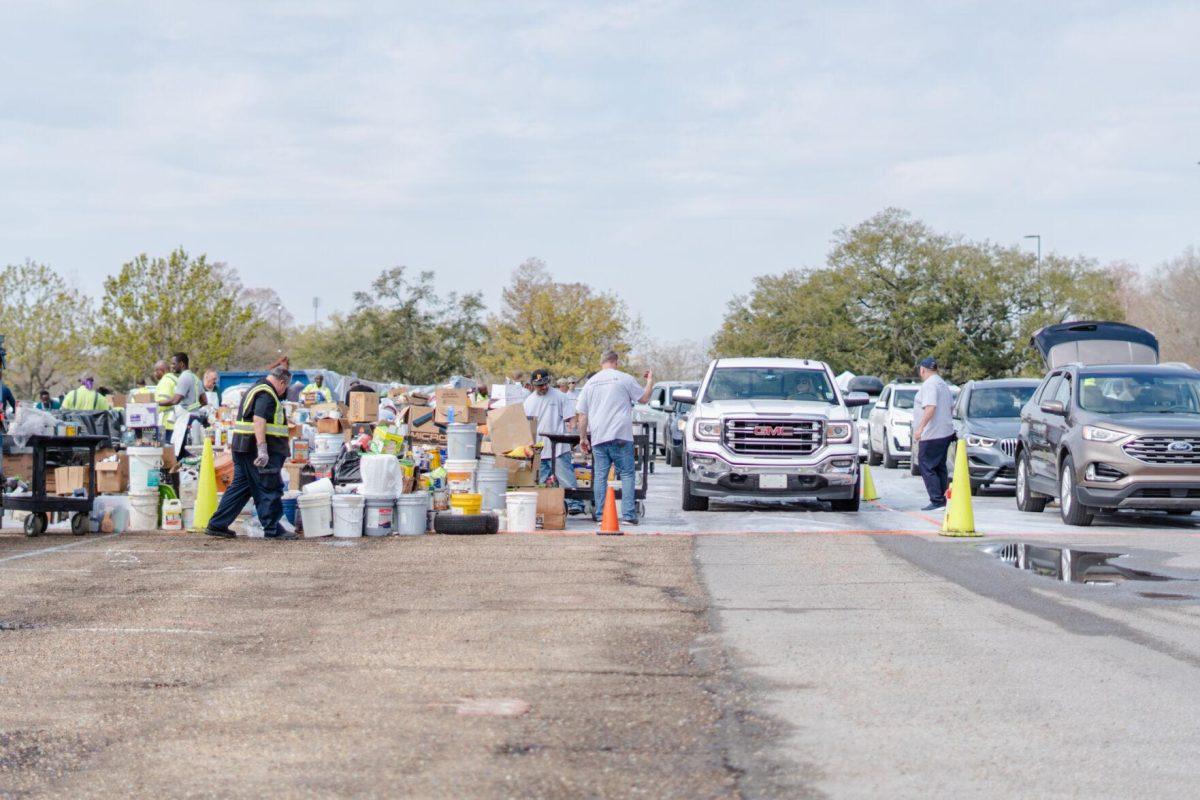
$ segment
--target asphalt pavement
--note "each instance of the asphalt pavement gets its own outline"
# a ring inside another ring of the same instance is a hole
[[[1091,529],[1067,528],[1052,508],[1037,515],[1017,513],[1011,495],[985,495],[974,502],[979,539],[941,538],[938,516],[924,513],[920,481],[900,471],[874,470],[881,499],[851,515],[814,506],[717,505],[709,512],[679,511],[679,472],[659,465],[651,479],[646,520],[624,537],[595,537],[592,524],[574,518],[564,533],[281,543],[158,533],[27,539],[8,525],[0,536],[0,796],[361,797],[1155,797],[1194,794],[1200,713],[1191,687],[1200,666],[1200,521],[1152,515],[1101,519]],[[1013,543],[1129,554],[1116,561],[1144,579],[1070,584],[1011,566],[992,552]]]

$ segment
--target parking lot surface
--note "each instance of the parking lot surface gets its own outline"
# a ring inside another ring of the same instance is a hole
[[[623,538],[595,538],[592,525],[573,519],[566,533],[281,543],[162,534],[26,538],[9,527],[0,536],[0,796],[824,797],[1187,796],[1196,782],[1191,755],[1200,745],[1200,706],[1192,690],[1200,663],[1200,525],[1162,516],[1099,518],[1093,528],[1067,528],[1054,511],[1020,515],[1008,495],[985,495],[974,502],[979,539],[940,538],[917,479],[895,470],[874,470],[881,500],[852,515],[811,507],[723,506],[706,513],[679,512],[678,472],[659,465],[651,480],[646,520]],[[1014,541],[1130,554],[1120,562],[1175,580],[1073,584],[1011,568],[984,549]]]

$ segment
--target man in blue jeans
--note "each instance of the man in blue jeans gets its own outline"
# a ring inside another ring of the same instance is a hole
[[[648,402],[653,386],[653,372],[644,372],[645,385],[641,387],[632,376],[618,369],[619,357],[615,351],[608,351],[603,356],[600,370],[587,381],[578,398],[576,408],[582,448],[594,454],[593,487],[596,516],[601,513],[606,494],[610,466],[614,467],[621,484],[621,518],[625,523],[635,525],[639,522],[635,508],[635,465],[632,409],[634,404]]]

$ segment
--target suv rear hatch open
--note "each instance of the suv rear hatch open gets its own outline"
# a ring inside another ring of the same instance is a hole
[[[1141,328],[1123,323],[1100,321],[1080,321],[1047,326],[1032,334],[1031,344],[1039,352],[1049,370],[1072,362],[1087,365],[1124,364],[1151,365],[1159,362],[1159,347],[1157,338],[1151,333]]]

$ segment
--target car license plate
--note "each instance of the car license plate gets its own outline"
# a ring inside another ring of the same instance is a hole
[[[759,489],[787,489],[787,475],[764,474],[759,476]]]

